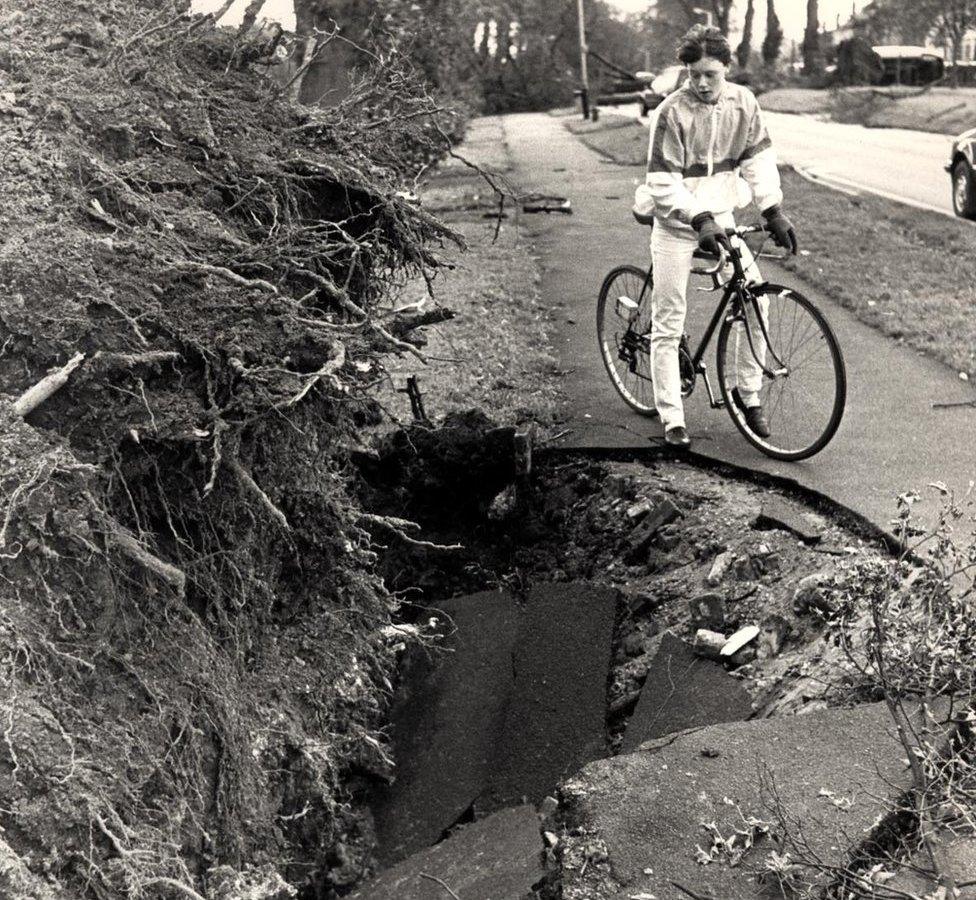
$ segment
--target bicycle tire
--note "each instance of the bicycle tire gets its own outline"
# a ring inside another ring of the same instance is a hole
[[[650,288],[641,294],[648,272],[632,265],[622,265],[611,270],[602,283],[597,303],[596,322],[600,354],[612,384],[629,407],[640,414],[649,417],[658,416],[653,401],[653,387],[650,370],[650,353],[649,336],[651,319]],[[639,303],[636,313],[629,322],[617,314],[617,299],[622,292]],[[621,359],[622,350],[628,359]],[[629,331],[632,337],[624,339]]]
[[[760,398],[770,424],[771,436],[763,438],[751,430],[736,399],[735,336],[745,334],[741,322],[726,318],[719,332],[717,348],[717,374],[722,397],[735,426],[750,444],[772,459],[797,461],[809,458],[822,450],[838,431],[845,410],[847,385],[846,369],[840,345],[827,319],[814,303],[791,288],[767,283],[751,289],[752,295],[769,300],[766,324],[770,351],[766,355],[766,367],[772,370],[780,360],[788,370],[787,376],[773,379],[764,374]],[[782,402],[788,390],[790,412]],[[798,421],[801,417],[806,425],[801,429]],[[754,360],[756,354],[746,348]]]

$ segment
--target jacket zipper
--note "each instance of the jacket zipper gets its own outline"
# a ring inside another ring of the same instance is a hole
[[[708,176],[712,176],[714,167],[714,151],[716,140],[718,109],[718,100],[714,105],[711,117],[711,126],[710,137],[708,146],[707,165],[707,170]]]

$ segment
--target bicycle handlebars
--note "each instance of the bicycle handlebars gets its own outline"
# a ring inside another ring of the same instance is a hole
[[[691,272],[696,275],[717,276],[729,262],[729,254],[724,248],[720,246],[716,265],[707,267],[692,267]],[[767,229],[763,224],[755,224],[738,226],[724,230],[728,237],[742,237],[748,234],[768,233]]]
[[[721,246],[716,265],[708,267],[692,267],[691,272],[698,275],[717,276],[729,262],[729,254]],[[768,229],[762,224],[756,223],[754,224],[737,226],[733,228],[728,228],[724,231],[728,237],[742,237],[749,234],[768,233]],[[653,214],[639,214],[636,209],[632,209],[632,213],[636,221],[643,225],[654,225]]]

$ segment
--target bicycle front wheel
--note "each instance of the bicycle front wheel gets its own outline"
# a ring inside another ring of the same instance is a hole
[[[727,318],[719,331],[717,373],[723,399],[736,427],[749,443],[772,458],[794,462],[811,457],[826,446],[839,428],[846,401],[846,372],[841,349],[828,321],[814,304],[793,289],[767,283],[749,291],[758,306],[754,307],[748,297],[744,304],[748,312],[748,328],[742,318]],[[745,415],[742,393],[757,392],[771,432],[764,437],[751,430]],[[756,307],[762,313],[764,329],[757,320]]]
[[[651,302],[651,280],[648,273],[634,266],[625,265],[612,269],[604,279],[597,303],[597,332],[602,360],[614,386],[625,402],[638,413],[647,416],[655,416],[650,357]]]

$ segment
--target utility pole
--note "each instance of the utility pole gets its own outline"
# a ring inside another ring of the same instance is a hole
[[[585,26],[584,0],[577,0],[580,55],[581,77],[582,86],[580,93],[583,118],[589,119],[589,86],[587,60],[587,50]]]

